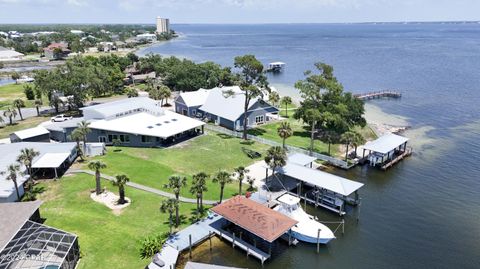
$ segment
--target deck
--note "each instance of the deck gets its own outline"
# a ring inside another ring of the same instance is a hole
[[[271,255],[266,253],[252,245],[235,236],[231,233],[220,228],[215,230],[215,232],[219,237],[232,243],[232,246],[235,247],[235,246],[245,251],[247,255],[248,256],[252,256],[260,260],[262,264],[268,259],[272,256]]]
[[[384,90],[386,91],[381,91],[371,92],[359,94],[355,94],[354,97],[361,100],[367,100],[379,98],[399,98],[403,95],[400,92],[391,90]]]
[[[382,170],[386,170],[395,164],[399,162],[405,158],[409,156],[413,153],[413,149],[409,147],[405,151],[389,162],[385,164],[382,166],[381,167]]]

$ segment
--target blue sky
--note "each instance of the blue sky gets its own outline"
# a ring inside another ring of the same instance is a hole
[[[0,0],[0,23],[153,23],[156,16],[169,17],[173,23],[321,23],[344,22],[399,21],[419,21],[480,20],[480,0]]]

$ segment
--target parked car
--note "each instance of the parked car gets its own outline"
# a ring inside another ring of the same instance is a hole
[[[53,117],[51,117],[51,121],[54,122],[63,122],[71,119],[74,118],[70,116],[70,117],[65,116],[64,114],[59,114],[61,115],[57,115]]]

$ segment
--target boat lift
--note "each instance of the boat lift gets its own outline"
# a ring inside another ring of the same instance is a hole
[[[269,63],[267,67],[266,72],[271,72],[276,73],[281,72],[286,65],[286,63],[282,62],[271,62],[273,63]]]

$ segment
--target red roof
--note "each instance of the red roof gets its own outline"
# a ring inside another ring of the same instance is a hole
[[[57,49],[62,49],[62,51],[69,51],[68,49],[68,45],[64,43],[52,43],[47,47],[43,49],[46,50],[53,50],[59,48]]]
[[[288,231],[288,230],[299,222],[289,217],[242,196],[236,196],[210,209],[231,222],[269,242],[272,242]]]

